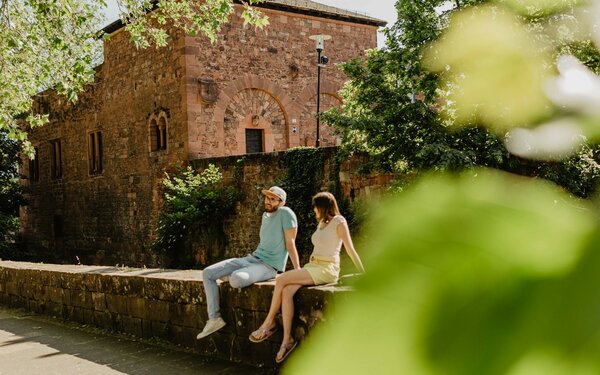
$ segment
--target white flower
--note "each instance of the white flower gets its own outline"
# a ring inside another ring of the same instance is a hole
[[[526,158],[546,160],[559,160],[572,153],[585,141],[582,131],[575,121],[567,119],[562,119],[556,121],[544,124],[533,129],[517,128],[510,130],[505,139],[505,144],[507,148],[512,154]]]
[[[570,55],[564,55],[559,57],[557,64],[560,75],[547,80],[544,88],[547,96],[552,101],[558,106],[564,107],[568,109],[580,111],[589,114],[600,114],[600,78],[586,67],[576,58]]]

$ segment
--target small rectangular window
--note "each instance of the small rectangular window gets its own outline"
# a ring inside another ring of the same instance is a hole
[[[246,129],[246,153],[250,154],[251,153],[258,153],[263,152],[263,131],[260,129]]]
[[[39,151],[37,147],[35,147],[34,150],[35,153],[34,158],[29,160],[29,179],[31,182],[35,182],[39,181]]]
[[[89,173],[92,174],[98,174],[102,173],[102,154],[103,156],[102,147],[102,135],[101,131],[95,131],[89,133],[88,140],[88,151]]]
[[[51,144],[51,175],[52,179],[58,179],[62,178],[62,155],[61,140],[55,140],[50,142]]]

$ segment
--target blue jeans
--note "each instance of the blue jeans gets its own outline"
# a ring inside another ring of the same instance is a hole
[[[229,282],[232,287],[237,288],[241,288],[246,287],[254,283],[274,278],[277,273],[275,269],[255,257],[249,255],[242,258],[234,258],[225,260],[210,266],[203,270],[203,283],[206,295],[208,315],[209,319],[217,319],[220,315],[219,293],[216,280],[226,276],[230,276]]]

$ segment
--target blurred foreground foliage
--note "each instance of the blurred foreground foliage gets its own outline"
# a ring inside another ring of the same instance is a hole
[[[335,302],[327,321],[315,330],[284,367],[284,374],[340,373],[345,374],[475,375],[600,374],[600,293],[596,287],[600,282],[600,232],[597,202],[574,197],[592,197],[597,187],[600,167],[596,142],[600,133],[600,104],[599,51],[600,1],[553,0],[438,0],[398,0],[399,22],[388,30],[388,49],[370,52],[365,61],[355,60],[341,66],[351,79],[344,89],[344,112],[329,111],[326,120],[342,129],[346,152],[369,151],[380,168],[422,173],[419,179],[382,202],[371,214],[360,250],[368,273],[355,281],[356,292]],[[460,6],[445,12],[438,7],[450,3]],[[567,191],[545,180],[522,176],[542,177],[562,185]]]
[[[519,177],[492,170],[473,169],[458,175],[440,173],[428,176],[399,195],[386,200],[372,219],[369,248],[363,253],[367,274],[355,283],[356,293],[336,303],[330,320],[314,331],[284,369],[285,374],[339,373],[344,374],[426,374],[455,375],[510,374],[600,374],[600,341],[598,317],[600,313],[600,292],[596,286],[600,283],[600,239],[597,216],[589,202],[575,199],[549,183]]]
[[[339,65],[349,78],[341,93],[345,102],[342,110],[332,109],[324,115],[325,121],[339,129],[342,135],[342,144],[346,153],[367,152],[374,158],[372,167],[400,172],[417,172],[434,170],[456,171],[479,166],[496,168],[525,176],[547,178],[580,197],[590,197],[595,193],[600,179],[600,160],[596,138],[590,133],[572,129],[573,109],[553,104],[544,91],[544,85],[556,75],[556,58],[566,54],[575,56],[591,71],[600,72],[600,54],[594,46],[587,24],[591,22],[585,10],[577,7],[587,2],[571,0],[558,1],[510,0],[463,0],[450,2],[443,0],[399,0],[396,4],[399,21],[385,31],[387,38],[386,49],[368,51],[366,59],[358,58]],[[529,156],[510,153],[506,145],[507,131],[517,126],[534,127],[556,118],[567,118],[567,133],[556,136],[566,142],[566,152],[557,156],[529,147]],[[596,120],[587,118],[586,123],[597,124]],[[448,8],[450,3],[461,7]],[[590,141],[585,146],[581,139]]]

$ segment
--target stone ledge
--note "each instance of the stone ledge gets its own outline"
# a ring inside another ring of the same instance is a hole
[[[228,283],[219,283],[222,316],[228,324],[220,331],[199,342],[195,337],[207,320],[206,301],[202,284],[202,270],[170,270],[96,266],[46,264],[8,261],[0,261],[0,304],[14,308],[21,308],[36,313],[43,314],[145,338],[155,337],[193,349],[199,354],[264,367],[273,367],[275,355],[281,339],[281,330],[264,343],[252,344],[248,339],[250,332],[260,325],[266,315],[270,302],[274,281],[262,282],[243,289],[231,288]],[[296,295],[295,337],[301,340],[317,322],[324,321],[324,310],[334,308],[333,295],[342,296],[352,289],[342,286],[303,287]]]

